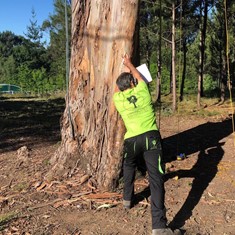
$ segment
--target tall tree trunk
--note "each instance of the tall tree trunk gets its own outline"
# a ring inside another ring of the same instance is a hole
[[[180,41],[181,39],[183,43],[182,47],[183,51],[183,66],[182,77],[180,85],[180,95],[179,100],[182,101],[183,101],[184,93],[184,88],[186,73],[186,69],[187,63],[186,59],[187,53],[187,44],[185,36],[184,27],[185,29],[185,18],[184,20],[185,14],[185,9],[186,5],[183,5],[183,0],[181,0],[180,5],[181,3],[181,9],[180,26],[181,24],[180,29],[181,34]],[[181,61],[180,62],[181,64]]]
[[[172,62],[170,68],[170,73],[169,86],[170,87],[169,90],[169,94],[172,94],[173,92],[173,87],[172,83],[173,85],[172,80]],[[171,57],[171,59],[172,59],[172,58]]]
[[[175,15],[175,4],[173,0],[172,7],[172,95],[173,99],[172,101],[173,103],[172,108],[173,112],[175,112],[177,107],[176,106],[176,70],[175,72],[176,56],[175,33],[175,24],[176,20]]]
[[[161,75],[162,69],[161,71],[162,63],[162,31],[162,2],[163,1],[159,0],[159,30],[159,34],[158,51],[158,58],[157,65],[158,69],[157,76],[156,84],[157,82],[156,88],[157,92],[156,99],[157,102],[161,102]]]
[[[223,35],[223,43],[222,66],[222,71],[221,88],[221,97],[220,95],[221,101],[219,102],[224,103],[225,99],[225,92],[227,88],[231,88],[229,83],[228,85],[228,76],[227,72],[229,64],[228,66],[228,64],[229,62],[227,58],[228,42],[227,33],[227,18],[226,20],[227,14],[227,5],[225,0],[224,9],[224,13],[223,11],[224,18],[223,31],[222,29]],[[229,85],[229,87],[227,86]]]
[[[201,87],[202,79],[202,52],[200,48],[199,53],[199,72],[198,83],[198,87],[197,102],[197,107],[200,108],[201,104],[201,91],[202,85]],[[200,31],[200,33],[200,42],[199,46],[201,49],[202,35]]]
[[[132,54],[133,38],[137,18],[138,0],[132,0],[128,1],[122,0],[89,0],[85,1],[73,0],[72,5],[71,56],[69,89],[66,98],[66,108],[61,121],[61,131],[62,139],[61,144],[57,152],[51,160],[52,168],[45,177],[49,180],[55,177],[68,176],[78,169],[86,174],[95,178],[99,188],[110,189],[114,187],[119,176],[122,160],[121,156],[124,127],[120,117],[114,107],[112,96],[114,92],[115,82],[122,69],[122,54],[127,53]]]
[[[224,43],[222,42],[220,42],[220,48],[221,48],[220,52],[219,56],[220,54],[220,61],[219,66],[220,70],[219,83],[220,93],[220,97],[219,102],[224,103],[225,99],[225,94],[226,80],[226,76],[225,59],[224,52],[222,48],[224,48]],[[221,35],[224,35],[223,30],[221,27],[220,31],[221,29]]]
[[[202,49],[201,47],[202,53],[202,60],[201,71],[202,75],[200,76],[202,76],[201,89],[201,97],[204,97],[204,89],[203,82],[204,78],[203,77],[204,71],[205,55],[205,50],[206,38],[207,26],[208,10],[208,0],[205,0],[204,3],[205,4],[204,7],[204,15],[203,20],[202,37]]]
[[[202,13],[202,8],[203,2],[201,2],[200,9],[200,16],[201,20],[200,29],[200,36],[199,55],[199,69],[198,86],[198,90],[197,105],[199,109],[200,107],[200,103],[201,97],[205,96],[204,95],[203,88],[203,79],[204,67],[205,49],[206,30],[207,28],[207,20],[208,0],[205,0],[204,11],[204,17]],[[203,22],[202,20],[203,18]]]
[[[186,75],[187,57],[187,44],[185,39],[183,37],[183,64],[182,79],[180,86],[180,101],[183,101],[184,93],[184,87]]]

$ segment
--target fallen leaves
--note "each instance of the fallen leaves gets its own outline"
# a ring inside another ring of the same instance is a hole
[[[119,203],[117,200],[121,200],[122,196],[121,194],[114,192],[101,192],[97,191],[97,184],[95,180],[88,175],[81,175],[83,176],[78,176],[72,179],[67,180],[63,181],[53,181],[49,182],[37,181],[31,185],[38,193],[42,192],[56,197],[57,198],[47,202],[38,204],[28,208],[30,210],[32,210],[51,205],[55,208],[61,207],[65,207],[75,203],[82,203],[88,205],[88,207],[91,207],[91,204],[98,203],[98,204],[103,203],[104,206],[106,202],[112,205]],[[80,193],[76,193],[78,190]]]

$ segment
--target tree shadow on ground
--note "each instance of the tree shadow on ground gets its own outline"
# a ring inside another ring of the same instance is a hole
[[[224,144],[223,139],[232,133],[232,125],[231,118],[223,121],[214,123],[210,122],[206,123],[185,131],[177,135],[171,136],[163,140],[164,152],[167,162],[169,162],[176,159],[176,152],[180,149],[181,153],[188,155],[199,152],[197,161],[191,170],[179,170],[165,175],[165,181],[176,176],[176,175],[180,178],[188,177],[193,178],[192,187],[184,203],[181,208],[175,216],[173,220],[169,225],[170,227],[175,228],[182,227],[187,219],[189,219],[192,214],[193,209],[195,208],[207,187],[216,175],[218,171],[218,165],[224,155],[224,151],[221,146]],[[150,196],[149,186],[141,192],[137,194],[135,204],[142,200]],[[176,146],[180,140],[180,145]]]
[[[30,100],[31,99],[23,100],[17,100],[1,99],[0,102],[0,154],[8,151],[13,151],[25,145],[29,147],[42,143],[57,143],[60,139],[60,118],[64,110],[65,102],[61,97],[57,99],[53,99],[43,100],[37,101],[36,99]]]

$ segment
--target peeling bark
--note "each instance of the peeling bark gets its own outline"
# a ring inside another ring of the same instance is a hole
[[[124,128],[122,121],[114,107],[112,99],[116,79],[122,70],[122,55],[126,52],[132,54],[133,38],[137,16],[138,0],[127,1],[125,0],[90,0],[84,1],[74,0],[72,4],[72,30],[71,41],[72,45],[71,52],[70,73],[69,90],[66,99],[66,107],[61,122],[61,128],[62,141],[58,150],[51,160],[52,168],[48,173],[46,177],[48,179],[69,176],[78,168],[96,179],[100,188],[109,189],[113,188],[119,176],[122,160],[121,156]],[[74,129],[74,140],[71,133]],[[69,117],[69,112],[71,115],[71,123]]]

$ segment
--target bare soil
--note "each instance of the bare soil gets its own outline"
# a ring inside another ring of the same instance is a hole
[[[60,144],[60,117],[64,109],[64,99],[42,100],[20,100],[0,99],[0,227],[0,234],[32,234],[39,235],[46,234],[73,235],[151,235],[151,223],[149,199],[150,194],[147,177],[137,177],[136,182],[136,202],[134,207],[127,212],[122,208],[122,180],[115,192],[100,192],[96,187],[95,181],[78,171],[74,172],[71,178],[60,181],[44,182],[43,177],[50,168],[49,160]],[[179,116],[162,116],[160,126],[161,134],[163,138],[165,155],[168,161],[165,187],[166,193],[165,199],[169,224],[173,227],[181,227],[184,234],[193,235],[235,235],[235,148],[231,117],[227,106],[214,106],[205,108],[209,111],[217,114],[205,117],[196,115]],[[185,159],[181,160],[175,158],[181,153],[185,153]]]

